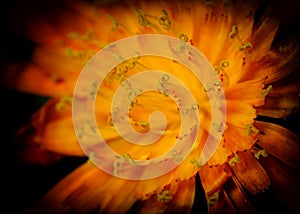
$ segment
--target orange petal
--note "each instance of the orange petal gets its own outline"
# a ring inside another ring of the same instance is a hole
[[[262,58],[256,61],[250,62],[248,68],[243,72],[244,76],[244,79],[251,79],[264,80],[264,83],[267,84],[274,82],[286,76],[294,70],[298,69],[298,64],[293,60],[299,58],[299,54],[297,48],[293,47],[293,43],[287,46],[288,52],[283,54],[284,53],[279,53],[279,50],[273,50],[266,52]],[[252,72],[258,70],[260,72]]]
[[[231,175],[230,170],[224,165],[209,167],[207,164],[200,168],[200,176],[202,184],[207,196],[210,196],[219,190],[226,181]]]
[[[172,196],[172,201],[171,199],[170,204],[167,209],[167,213],[190,213],[191,210],[193,205],[195,193],[195,181],[194,177],[193,177],[188,180],[184,180],[178,183],[178,185],[176,193]]]
[[[70,212],[81,213],[89,213],[93,211],[98,211],[113,213],[124,213],[133,205],[136,200],[135,196],[132,193],[134,190],[136,182],[122,179],[111,176],[107,174],[88,162],[77,169],[61,181],[30,209],[35,213],[43,212],[44,213],[66,213]]]
[[[59,99],[57,98],[53,98],[46,103],[39,111],[35,113],[29,126],[34,129],[34,133],[30,137],[31,144],[38,144],[41,150],[46,150],[60,154],[67,155],[81,156],[85,156],[77,140],[73,126],[72,118],[71,105],[71,100],[66,101],[62,102],[63,98]]]
[[[152,195],[149,199],[139,202],[137,206],[137,213],[189,213],[191,210],[193,205],[195,192],[195,182],[194,177],[190,179],[172,183],[168,187],[164,189],[167,190],[170,197],[167,201],[162,201],[159,199],[157,194]]]
[[[27,65],[14,65],[7,69],[7,72],[3,73],[1,83],[8,87],[20,90],[29,93],[33,93],[39,95],[54,96],[67,95],[71,95],[73,92],[75,83],[75,79],[57,79],[51,76],[51,74],[46,72],[43,68],[34,64],[29,64]]]
[[[295,109],[300,106],[300,97],[296,95],[295,96],[289,95],[272,95],[272,91],[271,94],[266,97],[266,101],[265,105],[258,108],[257,109],[257,114],[262,116],[266,116],[276,118],[283,118],[289,116],[294,110]]]
[[[251,154],[246,151],[247,152],[239,152],[238,155],[240,159],[240,161],[232,166],[234,173],[239,181],[250,193],[255,194],[257,193],[265,190],[269,187],[270,183],[269,178],[267,174],[263,168]]]
[[[213,201],[210,202],[209,211],[210,214],[216,214],[220,213],[225,214],[237,214],[237,210],[236,209],[229,198],[227,193],[222,189],[221,191],[217,193],[217,199]]]
[[[243,151],[252,147],[256,140],[255,133],[250,133],[249,136],[246,132],[246,126],[245,126],[242,128],[230,125],[228,125],[228,127],[224,134],[225,138],[225,147],[229,148],[232,152],[236,153],[238,151]]]
[[[239,214],[240,213],[245,213],[249,214],[253,213],[257,213],[257,210],[252,206],[250,201],[249,200],[246,196],[245,192],[244,192],[242,187],[239,182],[235,176],[233,176],[232,179],[228,180],[224,186],[224,189],[228,195],[231,201],[236,208]]]
[[[256,116],[256,111],[251,104],[246,103],[235,100],[226,100],[227,106],[227,110],[226,108],[227,114],[226,123],[231,124],[238,127],[245,128],[246,124],[252,124],[253,122],[253,118],[257,117]]]
[[[300,148],[299,141],[300,137],[296,134],[281,126],[271,123],[259,121],[255,121],[255,125],[260,131],[258,138],[258,144],[263,147],[266,151],[270,153],[287,164],[297,169],[300,169],[300,159],[299,161]]]
[[[260,82],[256,80],[252,80],[254,81],[246,81],[239,83],[238,83],[227,88],[226,87],[225,95],[227,100],[237,101],[241,102],[248,103],[255,106],[259,106],[264,104],[264,99],[261,95],[261,91],[265,85]]]

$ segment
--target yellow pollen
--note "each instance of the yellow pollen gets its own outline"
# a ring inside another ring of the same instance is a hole
[[[229,77],[225,70],[225,69],[229,67],[230,64],[228,60],[223,60],[221,61],[219,66],[214,66],[214,68],[217,74],[220,74],[220,78],[222,83],[223,83],[227,86],[229,85],[230,81]]]
[[[206,5],[211,6],[215,6],[215,3],[213,1],[209,0],[202,0],[202,2]]]
[[[268,155],[267,151],[263,149],[261,150],[260,150],[255,153],[254,152],[254,156],[257,160],[258,158],[259,160],[260,156],[267,157]]]
[[[162,14],[160,18],[159,19],[159,24],[166,30],[170,30],[171,28],[171,22],[167,16],[168,15],[166,11],[164,10],[162,10],[161,13]]]
[[[114,126],[112,118],[112,115],[109,115],[107,119],[107,125],[110,126]]]
[[[251,43],[249,42],[247,42],[238,46],[238,51],[243,51],[249,49],[251,49],[253,47]]]
[[[71,106],[72,102],[72,97],[68,96],[64,96],[64,98],[63,96],[57,104],[56,102],[55,109],[60,112],[61,111],[65,109],[68,105]]]
[[[194,158],[192,158],[190,162],[194,165],[195,168],[200,169],[201,167],[198,161]]]
[[[240,159],[238,155],[236,154],[233,158],[228,161],[230,162],[228,162],[230,166],[234,166],[235,164],[240,162]]]
[[[119,24],[118,20],[115,19],[112,15],[108,14],[108,16],[112,22],[113,26],[112,24],[111,30],[113,31],[117,31],[119,28]]]
[[[178,36],[179,39],[185,42],[188,42],[188,36],[186,34],[182,33],[181,32]]]
[[[213,205],[218,201],[219,197],[219,193],[217,192],[215,193],[208,198],[208,202],[207,202],[209,206],[212,206]]]
[[[262,97],[265,97],[273,90],[272,85],[270,85],[265,89],[263,89],[261,93]]]
[[[283,46],[283,45],[279,47],[279,51],[282,53],[286,53],[288,48],[287,46]]]
[[[259,131],[256,127],[251,124],[246,124],[246,133],[248,136],[251,135],[252,131],[253,132],[257,133]]]
[[[136,9],[136,13],[138,20],[138,24],[142,26],[152,26],[152,22],[151,24],[146,17],[146,16],[143,12],[142,10],[138,9],[137,11]]]
[[[162,190],[164,191],[157,192],[157,201],[160,202],[168,202],[172,199],[172,195],[171,195],[169,190]]]

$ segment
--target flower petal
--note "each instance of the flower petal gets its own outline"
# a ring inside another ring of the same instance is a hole
[[[191,210],[193,205],[195,193],[195,181],[194,177],[192,177],[188,180],[186,180],[179,182],[176,193],[173,196],[171,201],[169,202],[171,203],[168,207],[166,211],[168,212],[166,213],[189,213]]]
[[[220,213],[227,214],[237,214],[237,210],[236,209],[232,203],[226,192],[222,189],[221,190],[221,191],[217,193],[218,195],[217,199],[213,201],[211,201],[209,208],[209,213],[212,214],[216,214]]]
[[[239,214],[240,213],[249,213],[249,214],[253,213],[257,213],[257,212],[253,206],[252,206],[243,189],[239,182],[235,176],[232,176],[232,179],[229,179],[224,186],[224,190],[225,190],[234,206],[237,208]]]
[[[194,177],[190,179],[172,183],[164,190],[167,190],[170,197],[164,202],[162,198],[158,198],[158,194],[154,194],[148,200],[138,202],[136,213],[143,213],[147,214],[152,213],[190,213],[193,205],[195,192],[195,182]]]
[[[261,165],[257,161],[250,153],[246,151],[247,152],[239,152],[238,155],[240,161],[232,166],[233,171],[239,181],[250,193],[255,194],[262,191],[266,190],[269,187],[270,183],[269,178],[267,174]]]
[[[46,103],[41,109],[36,112],[32,119],[31,124],[28,125],[28,127],[34,129],[34,133],[30,134],[29,138],[30,144],[35,144],[39,146],[41,150],[46,150],[60,154],[64,155],[85,156],[77,140],[73,126],[72,118],[71,105],[71,98],[53,98]],[[20,136],[25,134],[26,130],[22,130]]]
[[[262,147],[268,152],[287,164],[297,169],[300,169],[300,159],[299,161],[300,148],[299,141],[300,137],[296,134],[281,126],[271,123],[260,121],[255,121],[255,125],[260,131],[258,138],[258,144]]]
[[[295,95],[296,96],[288,95],[274,95],[270,94],[266,99],[266,102],[264,106],[258,108],[257,110],[257,114],[262,116],[266,116],[276,118],[283,118],[289,116],[296,108],[300,106],[300,97]]]
[[[209,197],[210,196],[219,190],[226,181],[231,175],[231,174],[226,165],[215,166],[209,167],[207,164],[202,167],[201,167],[199,172],[200,174],[202,184],[207,196]]]
[[[66,213],[70,212],[75,213],[88,213],[94,211],[108,211],[111,213],[125,213],[134,203],[136,199],[133,193],[136,185],[136,182],[113,177],[99,169],[91,163],[87,162],[70,174],[52,189],[39,201],[31,209],[32,212],[37,213],[41,212],[46,213]]]

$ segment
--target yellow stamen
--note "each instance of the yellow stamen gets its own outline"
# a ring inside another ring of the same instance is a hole
[[[207,201],[208,205],[208,206],[212,206],[213,205],[217,202],[215,201],[218,201],[219,197],[219,193],[217,192],[215,193],[208,198],[208,203]]]
[[[265,89],[263,89],[261,93],[262,97],[265,97],[273,90],[272,85],[270,85]]]
[[[261,150],[260,150],[255,153],[254,152],[254,156],[257,160],[258,158],[259,160],[260,156],[267,157],[268,155],[267,151],[263,149]]]
[[[127,154],[123,154],[122,156],[126,162],[128,162],[133,165],[136,165],[136,163],[132,158],[130,154],[126,153]]]
[[[142,26],[148,26],[146,27],[152,26],[152,22],[151,24],[146,17],[146,15],[144,14],[142,10],[138,9],[137,11],[136,9],[136,13],[138,20],[138,24]]]
[[[172,199],[172,195],[171,195],[169,190],[162,190],[164,191],[157,192],[157,201],[160,202],[168,202]]]
[[[215,3],[213,1],[209,0],[202,0],[203,3],[209,6],[213,6],[211,7],[215,6]]]
[[[279,50],[281,53],[286,53],[288,48],[287,46],[281,46],[280,45]]]
[[[159,19],[159,24],[166,30],[170,30],[171,28],[171,22],[167,16],[168,15],[166,11],[164,10],[162,10],[161,13],[162,14],[160,18]]]
[[[117,31],[119,28],[119,21],[115,19],[112,15],[108,14],[108,16],[112,22],[113,26],[112,24],[111,30],[113,31]]]
[[[109,115],[107,119],[107,125],[110,126],[114,126],[112,118],[112,115]]]
[[[138,121],[137,124],[138,125],[142,127],[143,128],[148,129],[150,127],[149,123],[144,122],[142,121]]]
[[[179,39],[185,42],[188,42],[188,36],[186,34],[182,33],[181,32],[178,36]]]
[[[256,128],[256,127],[251,124],[246,124],[246,133],[248,136],[251,135],[252,132],[256,133],[260,131]]]
[[[249,42],[247,42],[238,46],[238,51],[242,51],[250,49],[253,47],[251,43]]]
[[[194,165],[195,168],[200,169],[201,167],[201,166],[198,161],[194,158],[192,158],[190,162]]]
[[[230,39],[234,39],[235,37],[235,35],[236,37],[238,33],[238,29],[236,25],[235,24],[232,28],[231,33],[230,31],[229,37]]]
[[[64,110],[67,106],[71,106],[72,102],[72,97],[68,96],[65,96],[59,99],[61,100],[57,103],[56,102],[55,108],[56,110],[60,112],[60,111]]]
[[[240,162],[240,159],[238,155],[236,154],[233,158],[228,161],[230,162],[228,162],[230,166],[234,166],[235,164]]]

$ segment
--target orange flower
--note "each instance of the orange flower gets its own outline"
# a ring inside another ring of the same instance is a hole
[[[73,128],[72,107],[73,91],[80,73],[93,55],[109,44],[132,35],[153,34],[163,34],[181,39],[201,51],[213,66],[225,92],[227,108],[225,130],[219,146],[214,154],[204,166],[200,165],[197,161],[208,137],[211,126],[211,106],[207,94],[208,88],[204,87],[189,70],[177,62],[159,57],[137,56],[134,61],[125,61],[110,72],[96,93],[95,112],[99,132],[103,135],[108,145],[115,151],[131,160],[149,160],[166,153],[179,137],[180,123],[178,108],[171,98],[160,92],[144,92],[131,102],[130,123],[138,131],[144,133],[151,129],[147,118],[151,112],[158,110],[163,112],[168,121],[165,133],[155,144],[145,147],[133,145],[120,137],[111,120],[110,107],[114,93],[124,80],[146,69],[164,70],[175,76],[188,86],[199,107],[200,130],[191,152],[176,169],[162,176],[147,180],[126,180],[108,174],[88,161],[72,172],[49,191],[31,210],[32,212],[69,213],[87,213],[91,212],[126,213],[135,205],[140,213],[190,212],[194,203],[196,174],[199,173],[210,213],[219,212],[256,212],[250,198],[271,188],[291,210],[297,211],[296,190],[284,188],[294,186],[298,188],[297,181],[300,164],[297,156],[300,149],[298,144],[299,136],[279,125],[261,120],[259,116],[278,118],[286,118],[300,105],[298,84],[299,78],[289,84],[288,79],[292,76],[298,65],[296,61],[300,54],[294,42],[273,43],[279,24],[278,18],[281,14],[268,8],[262,15],[256,12],[263,8],[256,2],[207,1],[149,2],[105,3],[97,2],[89,3],[81,2],[59,2],[59,6],[53,3],[45,6],[49,10],[29,17],[23,30],[24,35],[36,43],[32,60],[21,69],[15,66],[8,68],[2,79],[5,85],[27,92],[51,97],[47,103],[35,113],[30,124],[19,131],[23,137],[31,128],[35,131],[27,139],[28,149],[22,153],[23,158],[32,163],[49,164],[65,156],[85,156]],[[294,179],[295,183],[290,183],[288,179]]]

